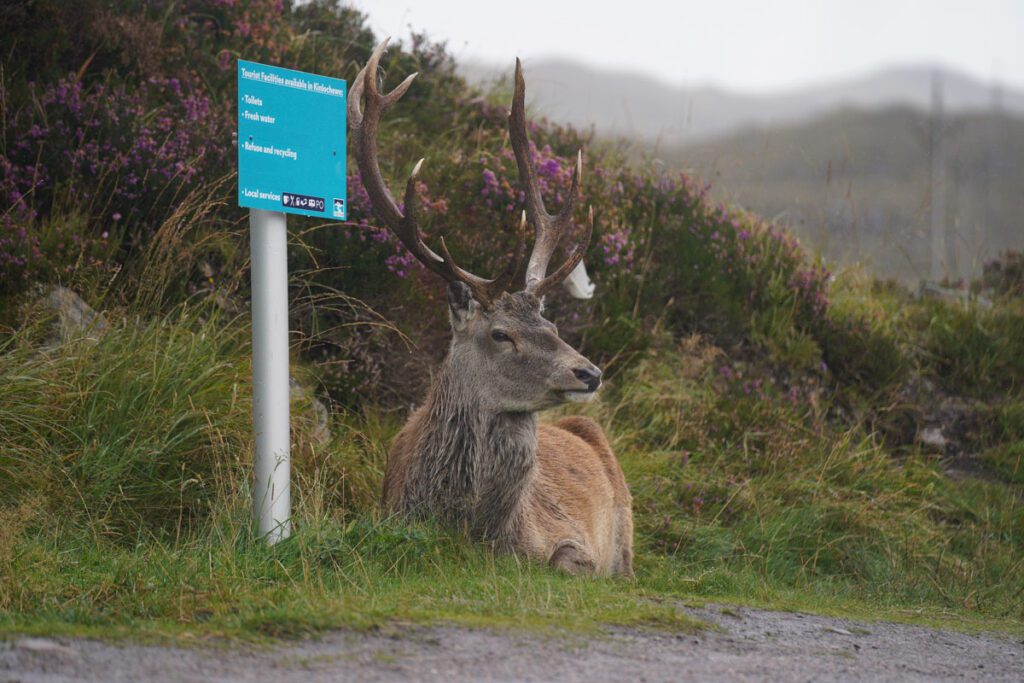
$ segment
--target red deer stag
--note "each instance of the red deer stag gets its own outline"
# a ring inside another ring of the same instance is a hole
[[[548,264],[563,234],[573,226],[583,155],[579,152],[569,200],[556,217],[546,212],[530,155],[524,104],[525,85],[518,59],[509,133],[525,195],[525,210],[515,254],[500,276],[488,281],[457,266],[441,238],[438,253],[425,245],[418,226],[415,184],[422,160],[414,168],[406,186],[402,210],[383,181],[377,157],[376,135],[381,113],[404,95],[416,73],[387,94],[381,93],[377,82],[378,63],[388,40],[379,45],[350,88],[348,112],[357,164],[376,215],[428,269],[446,280],[452,337],[449,351],[422,407],[415,411],[392,444],[383,487],[383,505],[388,512],[453,523],[505,550],[538,559],[573,574],[632,575],[632,501],[618,462],[600,425],[586,417],[569,417],[552,424],[538,424],[536,412],[570,401],[590,400],[600,385],[600,370],[558,337],[556,327],[542,316],[542,298],[580,263],[593,231],[592,209],[585,233],[564,264],[548,275]],[[535,228],[535,240],[522,291],[510,291],[524,257],[526,220]]]

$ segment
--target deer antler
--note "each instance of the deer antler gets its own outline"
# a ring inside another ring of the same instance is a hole
[[[578,152],[576,166],[573,173],[570,196],[556,217],[549,214],[544,205],[531,155],[525,115],[525,82],[520,61],[517,57],[516,64],[514,94],[509,120],[510,141],[514,152],[525,197],[526,214],[535,231],[535,241],[526,271],[525,290],[540,297],[567,277],[582,260],[590,241],[593,229],[593,210],[590,206],[585,232],[565,262],[550,275],[545,275],[551,258],[563,234],[572,227],[579,191],[579,184],[582,174],[582,149]]]
[[[490,308],[495,300],[511,286],[525,252],[525,214],[519,226],[517,246],[511,261],[497,278],[489,280],[477,276],[459,267],[451,256],[443,239],[440,240],[440,256],[428,247],[421,237],[417,215],[419,204],[415,186],[417,177],[423,163],[423,158],[416,164],[407,181],[404,199],[404,213],[399,209],[381,174],[377,154],[376,136],[381,113],[396,103],[406,93],[417,73],[412,74],[390,92],[382,95],[378,89],[377,72],[379,61],[389,41],[386,37],[375,49],[367,63],[357,76],[349,93],[348,122],[354,133],[354,147],[358,167],[375,213],[423,265],[449,282],[460,281],[468,285],[475,298],[486,308]],[[361,111],[360,104],[365,92],[365,108]]]

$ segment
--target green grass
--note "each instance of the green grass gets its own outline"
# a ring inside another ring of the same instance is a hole
[[[681,563],[690,574],[708,573],[699,595],[748,594],[758,582],[775,591],[803,590],[830,600],[858,601],[884,608],[917,607],[965,608],[982,614],[1019,618],[1024,614],[1024,559],[1019,551],[1024,540],[1024,512],[1019,489],[981,481],[954,484],[934,463],[917,455],[896,460],[859,428],[838,431],[814,416],[813,405],[715,387],[707,376],[715,364],[706,351],[690,349],[668,362],[659,358],[633,378],[613,413],[614,437],[634,492],[641,545],[667,555],[665,561]],[[623,425],[646,425],[629,431]]]
[[[1024,377],[1024,299],[1012,299],[998,303],[990,310],[970,306],[948,305],[935,302],[920,308],[911,322],[926,333],[920,335],[927,370],[944,388],[983,398],[1005,395],[1019,395],[1024,389],[1021,382]]]
[[[459,533],[378,518],[375,508],[388,443],[401,417],[374,410],[334,417],[332,442],[318,447],[309,438],[311,420],[302,404],[294,405],[295,537],[270,549],[255,540],[249,523],[250,419],[247,330],[240,320],[222,320],[187,311],[150,322],[119,320],[100,341],[76,340],[42,351],[17,334],[0,357],[0,631],[160,637],[215,634],[246,638],[305,636],[331,627],[365,628],[395,621],[436,622],[588,631],[608,623],[688,630],[699,627],[678,605],[704,600],[1024,632],[1024,516],[1019,487],[981,481],[955,484],[919,454],[895,460],[864,431],[831,427],[809,397],[794,403],[772,389],[760,396],[718,376],[721,352],[698,338],[651,352],[616,379],[600,403],[586,409],[607,425],[635,496],[637,580],[573,579],[467,541]],[[1016,412],[1003,411],[997,425],[1014,435]]]
[[[468,542],[457,532],[378,519],[376,509],[389,441],[400,426],[426,359],[445,343],[442,290],[417,276],[397,279],[386,264],[395,247],[356,230],[296,220],[292,236],[294,371],[319,381],[348,412],[332,416],[330,442],[319,443],[308,397],[293,405],[294,538],[269,549],[255,539],[248,520],[252,441],[244,224],[233,207],[231,155],[209,148],[207,169],[167,215],[125,216],[107,244],[116,196],[81,196],[76,172],[59,172],[32,194],[32,212],[6,217],[40,244],[34,280],[0,283],[0,631],[140,636],[227,635],[234,637],[300,636],[339,626],[362,628],[401,620],[589,630],[608,622],[684,630],[696,627],[677,605],[701,599],[1024,632],[1024,519],[1022,515],[1024,309],[1008,291],[991,310],[912,300],[907,291],[844,275],[835,283],[789,236],[753,215],[714,206],[693,180],[666,175],[660,162],[629,167],[619,152],[592,144],[577,132],[541,124],[530,131],[539,151],[563,171],[551,191],[568,191],[570,161],[585,141],[588,157],[584,191],[599,217],[588,264],[603,294],[589,304],[552,301],[551,314],[610,378],[601,403],[584,408],[607,427],[635,496],[637,580],[572,579]],[[454,75],[454,62],[437,46],[415,39],[410,52],[388,54],[389,81],[414,70],[422,74],[382,131],[382,158],[397,180],[421,153],[429,157],[423,189],[428,234],[446,237],[473,272],[495,272],[516,217],[515,177],[502,107],[483,106]],[[222,26],[278,27],[264,49],[312,69],[354,72],[375,42],[359,13],[322,7],[252,24],[248,5],[225,11]],[[915,421],[946,398],[969,399],[985,479],[951,482],[934,459],[914,445]],[[59,280],[108,309],[109,331],[48,346],[50,320],[23,320],[31,288]],[[205,24],[192,22],[168,45],[193,44],[189,70],[214,102],[232,95],[218,56],[238,53],[231,29],[207,37]],[[83,71],[86,90],[103,79],[132,95],[143,81],[115,49]],[[15,64],[10,91],[22,133],[34,125],[39,106]],[[114,10],[98,18],[164,36],[164,18]],[[184,77],[178,49],[153,54],[146,75]],[[49,80],[83,68],[80,56],[54,55],[46,39]],[[412,355],[386,318],[393,317],[423,346]],[[486,172],[496,172],[503,199],[481,193]],[[353,185],[353,221],[372,218]],[[150,200],[178,196],[177,176]],[[919,375],[937,390],[903,391]],[[181,305],[207,296],[222,305]],[[47,161],[23,159],[23,170]]]
[[[394,621],[417,622],[443,620],[472,625],[511,625],[545,629],[589,630],[599,623],[646,625],[692,630],[697,624],[671,606],[647,601],[643,591],[617,581],[574,580],[511,557],[496,557],[487,550],[432,529],[358,520],[347,525],[328,522],[300,525],[296,536],[270,549],[254,541],[247,528],[244,504],[222,523],[224,535],[212,535],[172,547],[155,543],[124,549],[83,537],[77,553],[55,534],[32,537],[18,562],[21,576],[32,576],[4,597],[8,608],[0,624],[4,630],[108,634],[180,635],[186,632],[244,637],[298,637],[329,628],[364,628]]]

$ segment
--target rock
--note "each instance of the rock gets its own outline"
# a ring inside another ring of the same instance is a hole
[[[85,339],[98,340],[109,328],[109,324],[103,314],[94,310],[74,291],[62,286],[56,286],[40,293],[40,304],[58,314],[53,336],[48,340],[51,345],[63,343],[73,339]],[[289,375],[290,399],[308,401],[312,410],[314,427],[309,434],[315,445],[323,446],[330,441],[329,410],[310,390],[293,377]]]
[[[59,343],[82,338],[97,340],[110,327],[102,313],[98,313],[75,292],[63,286],[54,286],[44,293],[42,300],[43,305],[55,312],[58,316],[53,342]]]
[[[22,638],[16,642],[16,647],[22,650],[48,656],[53,655],[66,657],[71,656],[77,656],[77,651],[71,648],[45,638]]]
[[[945,451],[948,441],[943,432],[942,428],[934,425],[922,429],[918,436],[918,440],[922,445],[942,451]]]
[[[826,627],[825,631],[841,635],[850,636],[855,635],[850,631],[846,629],[838,627]]]
[[[310,433],[310,437],[315,445],[322,446],[327,444],[332,437],[329,424],[329,409],[314,395],[312,391],[303,385],[294,377],[289,374],[289,388],[291,400],[308,401],[312,410],[314,426]]]

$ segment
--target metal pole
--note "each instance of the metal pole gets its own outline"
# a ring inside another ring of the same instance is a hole
[[[284,213],[250,208],[252,304],[255,458],[254,511],[259,535],[272,544],[290,535],[290,498],[289,369],[287,283],[287,238],[286,217]]]
[[[930,272],[932,280],[940,283],[950,274],[946,238],[946,161],[945,157],[943,88],[942,77],[937,70],[932,73],[932,92],[929,145],[930,178],[931,266]]]

